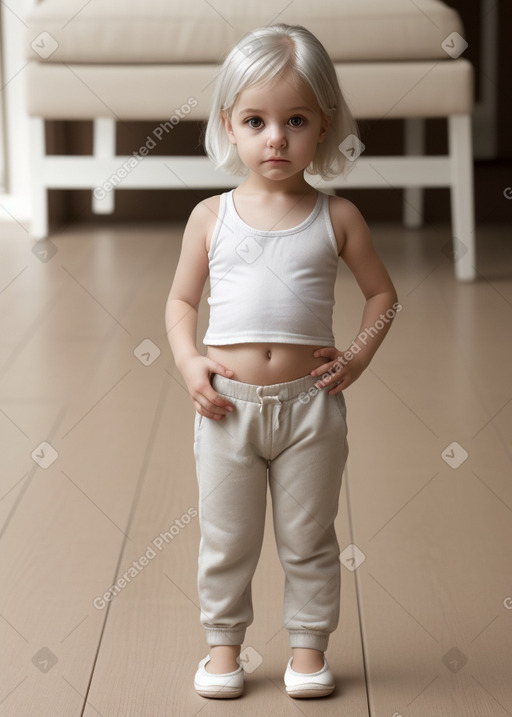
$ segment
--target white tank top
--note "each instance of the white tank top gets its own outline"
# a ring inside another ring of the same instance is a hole
[[[272,231],[255,229],[244,222],[235,210],[232,191],[221,194],[218,217],[213,233],[209,252],[210,292],[210,322],[203,341],[204,345],[223,345],[251,342],[265,342],[331,346],[335,345],[332,329],[332,316],[334,304],[334,289],[338,264],[338,248],[329,213],[329,195],[319,192],[316,204],[311,214],[295,228]]]

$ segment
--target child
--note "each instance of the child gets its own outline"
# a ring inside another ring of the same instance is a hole
[[[236,189],[200,202],[192,212],[185,230],[181,254],[165,312],[171,350],[195,406],[194,445],[199,495],[200,544],[198,566],[200,617],[211,653],[199,663],[194,685],[200,696],[227,698],[242,695],[244,674],[239,655],[247,628],[253,621],[251,586],[263,539],[268,474],[277,547],[286,578],[283,615],[292,653],[285,674],[285,688],[291,697],[325,696],[334,691],[334,678],[324,656],[330,635],[338,625],[340,584],[339,548],[334,526],[347,450],[344,392],[365,370],[388,330],[398,306],[392,282],[373,248],[367,224],[350,201],[318,191],[304,179],[304,170],[327,178],[340,173],[345,159],[338,145],[357,130],[340,92],[332,62],[318,40],[303,27],[279,24],[258,29],[245,36],[227,56],[217,81],[205,141],[207,152],[219,168],[246,176]],[[332,329],[334,286],[340,256],[352,271],[366,300],[359,334],[347,352],[336,349]],[[197,310],[208,274],[210,278],[210,322],[204,340],[208,355],[202,356],[196,349]]]

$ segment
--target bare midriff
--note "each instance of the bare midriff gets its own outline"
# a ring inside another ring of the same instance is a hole
[[[313,352],[323,346],[319,345],[303,345],[280,343],[242,343],[233,345],[217,346],[208,346],[207,356],[233,371],[232,380],[259,385],[268,385],[290,381],[300,378],[308,374],[315,368],[327,362],[326,357],[314,357]]]

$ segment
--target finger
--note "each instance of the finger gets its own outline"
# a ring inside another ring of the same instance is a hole
[[[331,387],[335,383],[340,380],[344,374],[343,371],[344,370],[337,360],[336,360],[319,369],[318,370],[321,375],[315,385],[320,388]],[[321,371],[322,368],[326,370]]]
[[[349,386],[344,383],[345,382],[340,382],[336,387],[328,391],[329,396],[333,396],[341,392],[346,388]]]
[[[353,383],[354,379],[348,374],[343,374],[339,380],[336,386],[332,387],[329,391],[329,395],[335,395],[343,391],[349,387]]]
[[[338,352],[335,347],[323,347],[314,351],[313,354],[316,357],[322,357],[331,358],[331,359],[335,358]]]
[[[197,413],[201,416],[208,418],[212,418],[214,414],[213,414],[205,408],[202,406],[203,405],[196,400],[193,402]]]
[[[202,416],[211,420],[219,420],[224,418],[225,414],[216,414],[209,411],[203,407],[199,404],[199,408],[197,410],[198,413]]]
[[[210,390],[206,390],[203,395],[207,402],[206,408],[212,413],[224,415],[228,412],[232,412],[234,409],[234,405],[226,398],[218,393],[211,387]]]
[[[340,376],[335,373],[330,373],[328,377],[320,379],[314,384],[318,388],[332,388],[334,383],[335,384],[340,380]]]
[[[214,372],[229,378],[229,377],[233,375],[233,370],[226,367],[210,359],[211,370]]]
[[[329,361],[314,369],[311,373],[313,376],[328,372],[329,373],[342,369],[341,357],[339,351],[334,347],[325,347],[317,350],[312,354],[316,357],[324,357],[330,359]]]
[[[217,420],[224,418],[227,412],[221,412],[217,409],[211,410],[207,406],[202,404],[195,400],[194,404],[198,413],[203,416],[210,419]]]
[[[333,373],[332,369],[335,363],[335,361],[330,361],[327,363],[323,364],[320,366],[311,371],[311,375],[314,376],[320,375],[324,373],[329,373],[329,375]]]

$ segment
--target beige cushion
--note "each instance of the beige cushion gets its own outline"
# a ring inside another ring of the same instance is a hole
[[[144,120],[166,121],[172,118],[171,126],[181,118],[194,119],[205,119],[208,112],[214,78],[218,70],[212,65],[185,66],[181,65],[111,65],[107,66],[30,63],[25,71],[28,83],[27,101],[29,114],[48,118],[77,119],[111,116],[124,120]],[[340,82],[349,105],[357,118],[434,117],[471,113],[473,99],[473,67],[466,59],[461,59],[449,62],[418,62],[348,63],[335,65]]]
[[[457,12],[438,0],[308,0],[278,3],[273,0],[214,0],[210,3],[205,0],[91,0],[42,0],[33,10],[27,19],[28,27],[27,58],[46,63],[158,64],[177,63],[218,63],[243,34],[259,26],[280,22],[304,25],[322,41],[334,62],[440,59],[450,59],[440,45],[451,32],[465,34]],[[36,46],[52,49],[56,42],[59,46],[51,53],[38,51]]]

